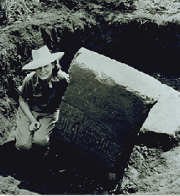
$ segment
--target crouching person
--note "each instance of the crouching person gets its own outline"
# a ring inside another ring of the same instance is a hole
[[[51,53],[46,45],[37,50],[32,50],[32,56],[33,60],[29,63],[24,66],[22,70],[27,70],[31,72],[26,76],[20,89],[19,106],[17,114],[16,144],[15,145],[18,150],[25,151],[35,148],[38,146],[42,148],[45,152],[49,145],[50,136],[55,125],[58,120],[60,109],[60,105],[62,97],[66,90],[68,85],[68,75],[60,70],[57,61],[62,57],[64,53],[62,52]]]

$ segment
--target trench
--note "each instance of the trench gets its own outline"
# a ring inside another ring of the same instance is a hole
[[[42,40],[38,40],[35,38],[30,42],[25,41],[25,38],[21,38],[19,42],[17,40],[20,38],[21,34],[17,29],[11,32],[12,36],[16,37],[13,43],[16,47],[15,56],[14,60],[9,56],[7,66],[1,73],[6,73],[6,80],[1,84],[3,84],[8,96],[16,100],[18,96],[16,90],[14,90],[20,83],[25,73],[21,72],[20,69],[25,62],[29,59],[31,48],[37,47],[43,43],[47,45],[53,52],[58,51],[64,51],[65,55],[60,62],[63,71],[67,72],[70,64],[77,51],[82,47],[97,52],[110,58],[127,64],[143,72],[153,76],[159,75],[159,80],[169,84],[169,80],[173,80],[172,87],[179,91],[180,89],[177,80],[180,76],[180,71],[178,68],[180,61],[179,55],[180,37],[180,28],[178,24],[174,23],[168,23],[165,25],[159,25],[150,21],[145,22],[143,24],[135,20],[127,23],[110,23],[100,18],[96,25],[86,25],[82,28],[71,30],[67,27],[62,29],[62,27],[57,25],[47,26],[46,25],[38,27],[38,25],[33,25],[30,29],[32,35],[39,33]],[[21,188],[26,188],[41,194],[45,193],[52,194],[62,194],[66,193],[71,194],[82,194],[95,193],[94,190],[98,193],[109,193],[107,192],[102,192],[102,186],[105,191],[108,191],[114,187],[116,182],[105,182],[101,183],[103,175],[101,175],[99,181],[95,180],[96,176],[86,176],[87,174],[82,172],[82,164],[78,165],[78,163],[76,168],[69,164],[70,172],[60,175],[61,181],[53,181],[57,176],[52,178],[52,182],[51,185],[54,186],[54,190],[49,190],[47,186],[44,190],[40,188],[30,187],[26,184],[21,184]],[[65,156],[66,163],[71,162],[75,163],[81,157],[79,153],[75,154],[78,158],[74,156],[73,159],[68,159],[67,155],[63,155],[63,150],[61,156]],[[53,167],[57,168],[62,164],[57,161]],[[133,146],[130,147],[128,156],[130,156]],[[72,147],[67,147],[69,150],[73,155]],[[62,188],[60,193],[58,186]],[[99,172],[102,173],[103,169]],[[108,184],[112,183],[112,186]]]
[[[148,74],[159,73],[169,76],[179,76],[180,72],[178,66],[180,62],[179,57],[179,37],[180,29],[178,24],[170,23],[164,26],[160,26],[156,24],[151,22],[147,22],[142,25],[136,21],[132,21],[127,24],[111,25],[101,22],[101,26],[97,27],[91,27],[91,29],[85,29],[83,32],[79,31],[75,31],[74,33],[70,33],[65,31],[61,41],[58,44],[55,39],[53,41],[46,31],[42,30],[42,34],[44,41],[47,45],[51,47],[52,45],[57,46],[62,50],[65,51],[65,56],[63,60],[68,62],[63,64],[65,72],[66,70],[67,72],[69,63],[72,59],[75,53],[82,47],[84,47],[88,49],[99,53],[116,60],[127,64],[135,68]],[[52,28],[52,34],[56,30]]]
[[[106,21],[101,20],[100,22],[93,26],[93,23],[89,28],[89,24],[77,29],[72,30],[71,28],[67,27],[62,28],[61,26],[56,25],[44,25],[45,27],[34,25],[33,24],[32,29],[26,29],[27,36],[22,37],[22,28],[19,33],[17,29],[11,32],[11,36],[15,38],[14,43],[16,46],[12,52],[16,58],[12,59],[11,57],[5,58],[7,66],[1,70],[1,75],[6,74],[6,81],[2,81],[2,83],[8,91],[9,96],[15,97],[13,89],[15,82],[11,75],[19,75],[24,76],[20,69],[30,58],[31,54],[31,49],[43,44],[46,44],[53,52],[60,51],[64,51],[65,54],[60,63],[62,67],[63,71],[67,72],[70,64],[76,52],[82,47],[86,48],[128,65],[155,77],[158,75],[164,76],[168,79],[176,79],[180,76],[180,72],[178,68],[180,61],[179,55],[180,39],[179,35],[180,33],[180,26],[176,23],[168,23],[165,25],[159,25],[150,21],[147,21],[143,24],[137,21],[136,20],[124,23],[117,23],[117,22],[110,24]],[[43,41],[36,40],[34,33],[35,34],[39,34],[39,36]],[[32,40],[31,42],[25,40],[29,35]],[[175,83],[172,87],[178,90],[178,87]],[[161,77],[158,78],[162,82]],[[17,39],[21,40],[19,43]],[[30,35],[28,31],[32,33]]]

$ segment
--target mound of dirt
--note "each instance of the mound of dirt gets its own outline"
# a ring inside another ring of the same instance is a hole
[[[131,155],[128,166],[125,171],[125,174],[120,188],[117,193],[129,194],[142,195],[147,195],[151,194],[156,195],[171,195],[180,194],[179,175],[180,171],[179,170],[179,157],[180,155],[179,150],[179,146],[169,151],[165,152],[159,149],[153,148],[148,148],[145,146],[135,146]]]

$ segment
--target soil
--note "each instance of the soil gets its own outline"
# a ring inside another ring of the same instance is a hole
[[[15,120],[16,110],[18,105],[17,101],[18,95],[17,89],[26,73],[21,71],[21,67],[30,60],[31,48],[37,48],[43,44],[47,44],[52,51],[65,51],[66,54],[61,63],[64,71],[68,72],[68,67],[74,55],[80,47],[85,47],[89,49],[105,55],[134,67],[154,77],[163,83],[169,85],[180,92],[180,73],[177,67],[180,62],[179,55],[180,36],[179,27],[179,11],[180,5],[179,1],[155,1],[151,0],[127,1],[100,0],[80,1],[76,0],[60,1],[56,1],[40,1],[39,5],[31,5],[23,15],[20,12],[15,14],[11,13],[10,18],[5,18],[4,14],[1,15],[1,35],[0,46],[1,64],[0,69],[1,77],[0,92],[0,124],[1,128],[0,137],[0,144],[6,142],[9,135],[13,134],[15,127]],[[25,170],[11,162],[0,163],[0,194],[30,194],[130,194],[145,195],[152,194],[180,194],[180,186],[179,181],[180,169],[180,149],[179,144],[174,145],[171,149],[165,150],[160,146],[150,147],[143,142],[137,142],[134,147],[126,167],[122,178],[114,184],[112,179],[112,186],[106,183],[102,183],[102,179],[97,179],[96,174],[90,175],[78,165],[70,164],[67,157],[63,158],[59,156],[56,161],[49,166],[37,167],[33,173],[26,175]],[[65,161],[66,169],[60,167],[62,160]],[[113,174],[109,177],[113,179]],[[2,5],[1,10],[5,9]]]

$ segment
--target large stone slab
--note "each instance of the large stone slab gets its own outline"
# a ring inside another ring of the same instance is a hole
[[[176,137],[176,136],[180,130],[180,97],[179,93],[177,94],[173,93],[175,94],[173,94],[166,96],[161,96],[158,101],[156,105],[152,108],[148,116],[141,129],[142,132],[149,131],[158,133],[162,133],[167,134],[171,136]]]
[[[161,84],[152,78],[124,64],[117,62],[106,57],[82,48],[77,53],[69,69],[70,82],[64,97],[64,101],[62,104],[60,119],[57,128],[58,130],[56,136],[62,142],[68,143],[84,150],[94,155],[95,159],[100,160],[101,163],[109,168],[116,164],[117,156],[122,153],[128,142],[132,141],[137,134],[140,128],[145,120],[152,105],[158,98],[158,94],[154,94],[153,89],[150,93],[147,89],[150,85],[147,81],[148,79],[154,81],[154,87]]]
[[[178,112],[174,115],[172,110],[176,110],[172,103],[179,104],[179,93],[170,87],[162,84],[155,79],[125,64],[121,63],[99,54],[88,50],[82,47],[75,56],[69,70],[70,82],[63,101],[61,110],[60,119],[57,126],[56,137],[58,141],[71,145],[75,148],[80,149],[100,163],[108,168],[115,166],[119,160],[124,158],[130,151],[133,146],[134,139],[138,134],[140,129],[145,132],[149,130],[159,132],[165,132],[169,134],[169,131],[174,133],[180,123]],[[172,129],[168,130],[169,126]]]
[[[139,141],[140,143],[144,143],[148,146],[153,146],[162,147],[163,150],[168,150],[172,148],[178,141],[179,143],[180,135],[180,97],[179,92],[176,92],[169,94],[166,96],[162,95],[159,99],[157,103],[150,111],[148,115],[148,117],[141,128],[139,134]]]

